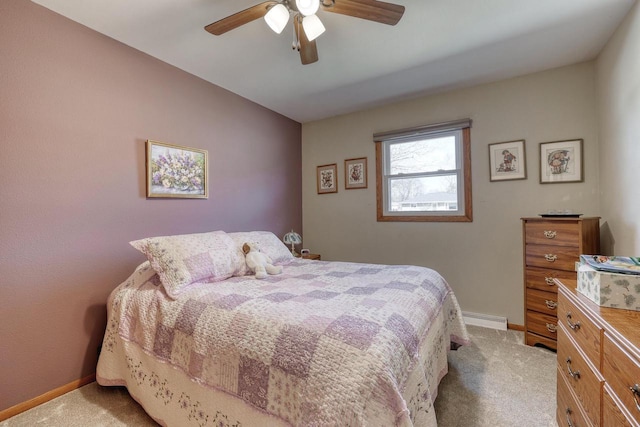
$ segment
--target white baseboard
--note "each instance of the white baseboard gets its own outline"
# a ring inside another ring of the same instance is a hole
[[[478,326],[500,330],[507,330],[507,318],[505,317],[496,316],[484,314],[467,312],[463,312],[463,318],[464,322],[468,325]]]

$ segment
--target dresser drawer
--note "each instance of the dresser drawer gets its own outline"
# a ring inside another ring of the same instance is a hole
[[[572,336],[575,341],[596,368],[600,368],[600,352],[602,328],[598,325],[575,304],[574,297],[568,290],[561,289],[559,293],[558,303],[557,320],[558,324],[565,326],[568,334]]]
[[[543,291],[535,289],[526,289],[526,304],[528,309],[556,317],[557,309],[557,293]]]
[[[557,346],[555,336],[551,338],[546,337],[532,333],[527,331],[525,335],[525,344],[529,346],[543,345],[549,349],[556,350]]]
[[[525,225],[525,237],[527,243],[540,244],[567,245],[573,245],[578,246],[580,238],[579,234],[580,230],[579,224],[575,222],[569,222],[537,221],[535,222],[527,222]]]
[[[609,389],[608,385],[605,384],[603,392],[603,403],[602,414],[603,426],[608,426],[635,427],[639,424],[632,423],[622,411],[616,402],[614,397],[615,393]]]
[[[567,383],[574,392],[578,401],[591,420],[597,425],[600,419],[600,390],[604,381],[589,365],[586,360],[586,357],[569,337],[565,328],[562,326],[558,327],[557,356],[558,368]]]
[[[536,334],[555,340],[557,335],[556,328],[557,330],[557,321],[556,316],[541,313],[533,311],[527,310],[526,314],[527,330]]]
[[[563,427],[581,427],[592,426],[580,405],[578,404],[574,395],[567,383],[561,370],[560,366],[558,366],[557,373],[557,418],[558,426]]]
[[[525,263],[528,266],[554,269],[575,272],[575,263],[579,258],[580,253],[578,246],[531,245],[527,243],[526,248]]]
[[[526,286],[529,288],[537,289],[550,292],[557,292],[557,287],[553,280],[554,279],[567,280],[576,280],[577,276],[575,271],[568,271],[544,268],[531,267],[527,267],[525,273]]]
[[[623,348],[616,340],[612,339],[608,333],[605,333],[603,348],[603,360],[602,373],[610,387],[637,422],[640,423],[640,361]],[[634,387],[637,391],[635,395],[633,391]]]

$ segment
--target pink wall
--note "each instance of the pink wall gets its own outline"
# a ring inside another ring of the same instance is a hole
[[[0,411],[95,372],[96,352],[105,327],[105,302],[111,290],[126,278],[143,259],[127,242],[146,236],[198,232],[220,229],[228,231],[266,229],[281,235],[290,228],[301,229],[301,125],[229,92],[150,57],[25,0],[1,0],[0,5]],[[145,142],[146,138],[209,150],[210,195],[208,200],[145,199]]]

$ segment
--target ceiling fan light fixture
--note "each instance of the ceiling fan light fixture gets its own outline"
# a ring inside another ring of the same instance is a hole
[[[305,16],[302,21],[303,28],[308,40],[311,42],[325,32],[325,28],[320,20],[317,15],[312,15],[308,16]]]
[[[280,35],[292,16],[294,21],[293,48],[299,52],[301,63],[307,65],[318,61],[318,54],[315,39],[325,32],[325,28],[316,14],[322,5],[323,13],[327,12],[350,16],[389,25],[396,25],[405,13],[405,6],[377,0],[261,0],[261,2],[245,9],[227,16],[204,27],[208,33],[219,36],[258,19],[262,17],[272,30]]]
[[[319,8],[320,2],[319,0],[296,0],[296,6],[299,12],[306,17],[308,16],[315,15]]]
[[[289,19],[289,10],[282,4],[277,4],[270,9],[264,16],[264,20],[273,31],[278,34],[282,33],[283,30],[287,24]]]

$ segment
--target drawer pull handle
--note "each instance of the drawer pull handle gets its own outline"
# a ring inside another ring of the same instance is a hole
[[[572,316],[572,315],[570,312],[566,314],[567,323],[570,328],[575,331],[577,331],[581,326],[580,321],[573,323],[571,322]]]
[[[544,257],[548,262],[553,262],[557,260],[558,258],[558,256],[554,254],[545,254]]]
[[[545,300],[545,305],[546,303],[547,308],[552,309],[556,309],[558,304],[557,302],[549,300]]]
[[[634,399],[635,404],[638,411],[640,411],[640,403],[638,399],[640,396],[640,385],[636,384],[632,387],[630,387],[631,392],[632,391]]]
[[[567,423],[568,427],[574,427],[574,425],[572,422],[570,417],[572,413],[571,409],[567,407],[566,410],[566,415]]]
[[[571,359],[569,356],[566,361],[568,372],[571,377],[577,380],[580,379],[580,371],[573,371],[571,368]]]
[[[557,234],[556,231],[546,230],[544,232],[544,236],[548,239],[553,239],[555,238]]]
[[[548,285],[553,286],[555,284],[554,279],[553,277],[545,277],[545,281]]]
[[[546,323],[546,327],[548,331],[553,333],[557,332],[557,325],[548,323]]]

